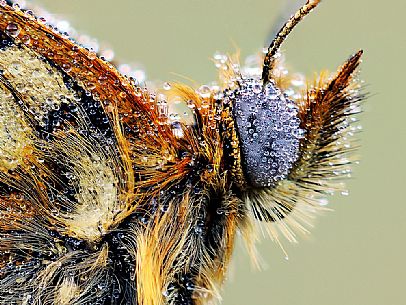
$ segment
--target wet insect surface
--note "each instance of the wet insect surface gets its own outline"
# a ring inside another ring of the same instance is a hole
[[[307,219],[324,209],[325,197],[336,191],[345,191],[340,179],[350,174],[355,146],[352,136],[358,131],[354,124],[363,96],[355,74],[363,51],[356,52],[333,74],[322,73],[316,80],[298,83],[293,76],[285,73],[279,52],[280,46],[295,25],[320,2],[310,0],[283,26],[264,55],[260,71],[246,71],[236,57],[217,54],[214,60],[219,69],[219,81],[216,85],[194,88],[178,83],[165,83],[162,89],[152,90],[138,80],[119,73],[114,64],[76,42],[27,10],[0,0],[0,286],[3,292],[0,296],[0,304],[208,304],[218,299],[218,288],[222,285],[233,248],[236,232],[241,232],[250,248],[256,238],[256,226],[263,226],[275,241],[281,235],[295,242],[295,232],[306,232]],[[194,122],[187,122],[170,110],[174,103],[183,103],[190,109]]]

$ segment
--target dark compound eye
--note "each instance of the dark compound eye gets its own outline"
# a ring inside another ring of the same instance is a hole
[[[239,88],[234,92],[233,111],[233,115],[236,123],[236,127],[240,140],[240,145],[244,175],[252,187],[269,187],[274,185],[278,181],[286,178],[295,161],[297,160],[299,151],[299,143],[304,134],[304,130],[300,128],[300,121],[297,114],[299,109],[296,104],[290,100],[270,81],[263,87],[262,80],[258,79],[249,78],[241,80]]]

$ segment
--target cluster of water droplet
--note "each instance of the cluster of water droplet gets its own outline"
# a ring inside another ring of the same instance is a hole
[[[67,90],[65,86],[61,75],[53,69],[51,69],[39,59],[35,57],[34,53],[22,50],[16,47],[11,47],[0,51],[4,58],[0,64],[3,75],[7,78],[15,90],[25,98],[26,105],[29,109],[29,111],[42,127],[44,127],[44,120],[50,111],[55,111],[59,109],[62,103],[67,103],[69,99],[73,98],[73,93]]]
[[[106,43],[101,43],[96,39],[88,35],[78,32],[70,23],[70,22],[57,15],[50,13],[40,6],[33,4],[27,4],[27,1],[21,0],[14,0],[13,8],[18,11],[23,10],[26,17],[32,20],[36,19],[38,23],[46,24],[56,33],[60,33],[63,37],[74,41],[92,52],[96,55],[97,54],[105,60],[110,62],[115,59],[115,51]],[[117,68],[121,74],[134,78],[138,83],[142,83],[146,81],[146,73],[144,68],[139,63],[129,64],[125,64],[119,63]],[[21,30],[16,23],[10,22],[4,31],[11,37],[17,37]],[[31,37],[26,34],[19,38],[23,43],[27,45],[31,43]],[[0,0],[0,5],[3,6],[7,5],[6,0]]]
[[[170,83],[166,82],[162,84],[162,89],[157,88],[156,93],[151,89],[149,93],[152,110],[156,109],[158,116],[158,120],[159,124],[164,125],[169,124],[176,138],[182,138],[184,135],[182,124],[189,125],[193,125],[196,123],[194,119],[195,111],[200,111],[200,113],[206,116],[208,121],[207,123],[209,128],[216,128],[215,120],[221,119],[214,112],[211,98],[218,100],[223,99],[223,94],[219,86],[215,84],[211,86],[205,85],[200,86],[195,92],[199,97],[199,101],[192,99],[188,99],[173,92],[172,90],[177,90]]]
[[[300,139],[304,136],[304,130],[300,128],[300,120],[297,115],[298,113],[298,107],[294,102],[290,100],[271,82],[263,86],[262,81],[258,78],[246,78],[239,81],[239,89],[229,92],[226,97],[228,101],[233,103],[233,113],[240,140],[244,171],[247,178],[252,186],[257,187],[263,187],[272,186],[278,181],[286,178],[295,161],[298,157]]]
[[[29,137],[30,129],[23,124],[22,115],[22,111],[14,104],[14,98],[10,92],[0,90],[0,101],[1,99],[0,108],[0,167],[8,169],[13,169],[23,162],[24,151],[26,153],[27,148],[31,143]]]
[[[169,83],[165,82],[162,87],[163,91],[162,90],[157,93],[150,91],[151,110],[157,112],[158,116],[158,124],[165,125],[169,124],[175,137],[182,138],[184,134],[182,126],[182,122],[185,123],[188,118],[189,114],[186,106],[184,102],[180,97],[174,96],[167,94],[173,88]],[[181,117],[180,113],[184,113]]]
[[[241,65],[228,55],[216,52],[213,57],[215,67],[219,69],[220,73],[221,74],[232,69],[233,75],[244,78],[261,78],[263,66],[263,58],[260,53],[247,56]],[[285,80],[289,80],[282,92],[287,96],[293,99],[301,99],[301,92],[305,87],[305,76],[300,73],[294,73],[289,75]],[[284,64],[284,57],[282,54],[278,54],[278,63],[273,70],[273,74],[277,77],[285,77],[290,73]],[[231,89],[236,81],[239,79],[228,79]],[[266,54],[268,50],[265,48],[262,53]]]

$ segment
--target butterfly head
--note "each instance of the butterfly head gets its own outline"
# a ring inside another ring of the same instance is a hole
[[[238,89],[233,92],[232,113],[235,123],[235,128],[239,138],[242,170],[248,185],[256,188],[271,187],[278,181],[286,178],[298,157],[300,140],[303,136],[304,130],[300,128],[300,120],[298,116],[298,106],[276,87],[272,81],[264,85],[261,80],[253,78],[245,78],[240,81]]]

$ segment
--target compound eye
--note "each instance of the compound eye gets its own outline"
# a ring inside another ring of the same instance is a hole
[[[284,94],[279,91],[272,82],[268,82],[264,88],[260,79],[243,79],[240,83],[240,87],[234,92],[233,111],[233,115],[240,141],[240,147],[244,174],[250,186],[258,188],[274,186],[276,182],[287,177],[294,163],[298,159],[300,138],[303,138],[304,130],[300,128],[300,120],[298,117],[298,107],[294,102],[286,98]]]

